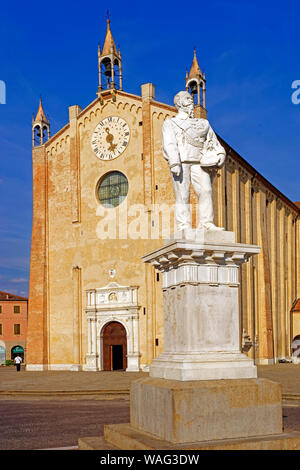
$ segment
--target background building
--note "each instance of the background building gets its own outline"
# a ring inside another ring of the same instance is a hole
[[[69,106],[69,123],[49,139],[50,124],[40,103],[37,115],[33,120],[33,220],[30,273],[28,341],[28,369],[110,370],[122,368],[131,371],[146,369],[163,348],[163,324],[161,279],[151,266],[142,262],[142,256],[161,246],[163,237],[159,227],[159,215],[156,208],[165,205],[172,208],[174,197],[169,168],[162,155],[161,130],[164,120],[176,114],[176,108],[155,100],[155,87],[152,83],[142,84],[140,97],[122,90],[122,55],[115,45],[108,20],[107,31],[103,47],[98,49],[99,85],[96,99],[83,110],[77,105]],[[226,164],[214,179],[213,194],[216,224],[236,233],[236,242],[259,244],[262,252],[241,267],[240,309],[241,343],[257,363],[272,363],[280,358],[290,357],[293,338],[300,334],[300,323],[296,314],[291,314],[295,302],[300,297],[299,222],[300,209],[269,182],[220,137],[227,152]],[[194,96],[196,116],[206,118],[206,79],[194,54],[191,70],[186,75],[185,86]],[[196,198],[192,191],[193,218],[196,224]],[[105,233],[103,219],[105,215],[110,236]],[[140,236],[141,228],[146,230],[148,236]]]
[[[26,342],[27,332],[28,310],[28,298],[18,296],[9,293],[0,291],[0,363],[5,363],[5,360],[13,360],[16,355],[20,355],[23,359],[23,361],[26,361]]]

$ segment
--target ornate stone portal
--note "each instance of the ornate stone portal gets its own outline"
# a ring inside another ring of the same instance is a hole
[[[125,328],[127,341],[127,366],[126,371],[139,371],[139,348],[138,325],[138,310],[137,291],[138,287],[134,286],[127,287],[121,286],[112,281],[108,286],[101,288],[87,290],[87,306],[86,310],[88,326],[88,352],[86,356],[86,364],[83,370],[92,371],[103,370],[103,354],[102,333],[105,326],[112,322],[118,322]]]

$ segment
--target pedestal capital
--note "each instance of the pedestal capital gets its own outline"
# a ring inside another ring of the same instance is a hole
[[[182,240],[176,240],[170,241],[164,246],[146,255],[142,258],[145,263],[151,263],[157,269],[161,271],[166,271],[180,266],[184,264],[197,265],[232,266],[238,266],[248,261],[250,257],[260,252],[260,247],[255,245],[249,245],[247,244],[210,241],[204,238],[204,241],[194,240],[196,241]]]

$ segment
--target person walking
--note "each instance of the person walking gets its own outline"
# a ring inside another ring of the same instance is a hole
[[[17,371],[20,371],[21,367],[22,359],[18,354],[14,359],[14,363],[16,364]]]

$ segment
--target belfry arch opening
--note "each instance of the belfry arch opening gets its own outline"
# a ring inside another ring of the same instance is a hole
[[[34,127],[34,146],[39,146],[41,143],[41,127],[38,125]]]
[[[49,137],[49,132],[47,127],[45,125],[43,128],[43,143],[46,143],[48,141]]]

